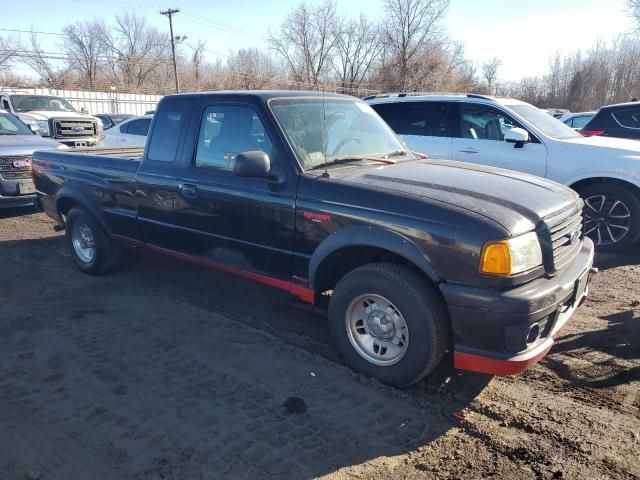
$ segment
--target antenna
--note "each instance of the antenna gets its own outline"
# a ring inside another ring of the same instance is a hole
[[[322,175],[323,178],[330,178],[330,175],[328,171],[327,150],[327,142],[326,119],[325,96],[325,90],[323,85],[322,90],[322,111],[323,115],[322,128],[322,148],[323,158],[325,165],[325,170]]]

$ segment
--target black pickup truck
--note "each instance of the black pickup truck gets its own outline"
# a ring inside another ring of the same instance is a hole
[[[32,171],[40,207],[66,231],[74,261],[83,272],[102,275],[117,268],[127,247],[138,246],[239,275],[284,290],[327,309],[330,328],[340,355],[351,368],[397,386],[412,384],[433,370],[448,350],[452,350],[456,368],[501,375],[517,373],[542,358],[554,343],[553,338],[585,297],[593,258],[593,243],[582,234],[582,202],[572,190],[540,178],[494,168],[448,161],[433,161],[408,150],[368,104],[349,96],[304,92],[225,92],[167,96],[158,104],[145,150],[35,152]]]

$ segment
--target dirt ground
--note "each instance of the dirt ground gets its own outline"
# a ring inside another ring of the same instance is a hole
[[[291,478],[374,479],[388,478],[605,479],[640,478],[640,255],[597,258],[601,271],[591,283],[591,298],[580,308],[547,358],[520,376],[497,379],[453,370],[450,357],[430,378],[407,390],[397,390],[361,377],[343,366],[333,350],[323,314],[300,304],[286,294],[226,275],[151,254],[130,258],[124,270],[102,279],[83,275],[73,267],[62,234],[54,233],[49,218],[32,212],[0,212],[0,480]]]

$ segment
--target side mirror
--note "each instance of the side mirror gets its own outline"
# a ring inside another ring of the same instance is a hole
[[[521,128],[515,127],[517,128],[512,128],[508,130],[505,134],[504,139],[506,142],[515,143],[514,148],[522,148],[525,143],[529,141],[529,133],[525,130]]]
[[[266,177],[269,173],[271,168],[269,156],[265,152],[259,151],[247,151],[236,154],[234,161],[234,175],[242,177]]]
[[[81,113],[85,114],[89,114],[89,110],[85,107],[82,107],[80,110]]]

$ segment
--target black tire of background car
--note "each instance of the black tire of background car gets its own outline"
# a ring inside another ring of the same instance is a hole
[[[66,217],[66,237],[69,245],[70,251],[76,265],[82,272],[94,275],[104,275],[113,272],[121,265],[123,256],[123,248],[109,237],[103,228],[94,218],[94,217],[81,207],[73,207],[68,213]],[[86,225],[91,229],[95,242],[95,255],[91,262],[84,262],[79,258],[74,249],[72,241],[72,231],[76,223],[82,223]]]
[[[328,313],[330,331],[337,349],[345,362],[349,367],[369,377],[373,377],[384,383],[400,387],[416,383],[431,372],[440,362],[446,350],[449,330],[449,321],[445,306],[434,287],[425,279],[407,267],[389,263],[374,263],[357,268],[345,275],[338,283],[331,296]],[[356,351],[349,340],[345,319],[347,309],[354,298],[366,294],[379,294],[390,300],[401,312],[406,322],[409,332],[409,345],[404,357],[396,364],[388,366],[380,366],[369,362]]]
[[[613,199],[622,201],[627,207],[631,215],[630,220],[630,229],[624,238],[618,242],[610,245],[600,245],[595,247],[598,252],[609,253],[620,253],[627,249],[635,243],[640,236],[640,199],[637,193],[632,192],[629,188],[614,184],[593,184],[582,189],[578,192],[583,199],[599,195],[603,195]]]

